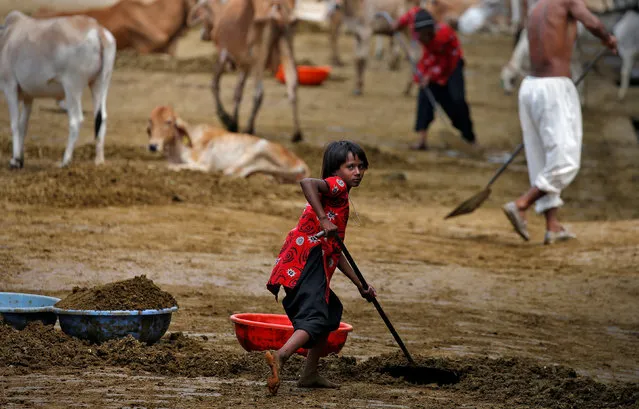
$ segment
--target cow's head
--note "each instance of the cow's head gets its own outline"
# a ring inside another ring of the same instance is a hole
[[[158,106],[152,110],[148,121],[147,132],[149,138],[148,149],[152,152],[162,152],[166,147],[178,144],[183,144],[189,147],[193,147],[191,141],[185,122],[180,119],[172,108],[168,106]]]
[[[23,18],[27,18],[27,16],[21,12],[16,10],[9,12],[5,18],[4,24],[0,26],[0,50],[4,44],[4,37],[5,33],[9,30],[12,25]]]

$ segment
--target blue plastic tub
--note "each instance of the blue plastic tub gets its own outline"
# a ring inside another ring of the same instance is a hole
[[[0,292],[0,312],[4,321],[20,331],[30,322],[35,321],[40,321],[47,325],[56,325],[57,317],[53,311],[53,305],[59,301],[59,298],[32,294],[8,292]]]
[[[151,345],[160,339],[167,332],[173,313],[179,308],[175,306],[167,309],[155,310],[106,311],[88,310],[72,310],[53,307],[53,311],[58,315],[62,331],[67,335],[97,343],[101,343],[108,340],[122,338],[130,335],[140,341]]]

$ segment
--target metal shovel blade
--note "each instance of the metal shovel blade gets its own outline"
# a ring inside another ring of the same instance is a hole
[[[479,208],[484,201],[489,197],[491,193],[491,188],[487,187],[462,203],[445,217],[446,219],[461,215],[468,214]]]

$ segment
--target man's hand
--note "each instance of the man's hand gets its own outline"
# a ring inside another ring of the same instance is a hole
[[[338,227],[334,224],[326,217],[323,217],[319,219],[321,229],[326,232],[325,233],[327,237],[333,234],[337,234]]]
[[[363,288],[358,288],[361,296],[370,302],[377,296],[376,290],[371,286],[369,285],[367,289],[368,290],[363,290]]]
[[[611,34],[610,34],[607,39],[607,40],[603,42],[605,46],[612,50],[614,54],[618,54],[617,45],[617,40],[615,36]]]
[[[430,77],[426,76],[423,76],[420,80],[420,87],[425,88],[429,86],[430,81]]]

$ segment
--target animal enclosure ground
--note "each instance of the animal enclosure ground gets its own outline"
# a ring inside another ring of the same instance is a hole
[[[11,139],[8,112],[4,98],[0,103],[0,289],[66,297],[74,286],[90,287],[144,275],[176,298],[179,305],[165,339],[150,348],[128,339],[99,346],[84,344],[39,327],[20,334],[0,326],[0,406],[9,408],[42,407],[253,408],[309,407],[400,408],[554,408],[637,407],[639,319],[639,206],[639,151],[630,116],[639,116],[639,92],[631,87],[625,102],[616,102],[616,73],[601,65],[601,74],[591,73],[587,81],[582,170],[564,195],[563,219],[578,234],[578,241],[543,247],[543,218],[530,213],[531,242],[522,242],[499,208],[529,186],[524,157],[520,155],[495,184],[490,199],[473,214],[445,221],[444,215],[483,187],[507,154],[521,140],[515,96],[502,95],[498,73],[510,55],[512,39],[485,34],[463,39],[467,62],[467,92],[482,153],[471,152],[439,114],[432,128],[430,153],[409,152],[416,99],[401,96],[409,71],[405,61],[398,72],[387,71],[386,62],[371,59],[362,97],[351,97],[354,69],[351,58],[320,88],[299,88],[300,118],[306,141],[296,146],[288,143],[293,121],[284,86],[271,77],[265,81],[265,100],[257,121],[257,133],[294,149],[318,177],[324,143],[350,137],[365,145],[372,166],[361,186],[352,192],[354,206],[345,243],[367,279],[377,288],[380,301],[411,353],[430,366],[453,369],[463,376],[453,385],[417,385],[375,372],[387,362],[404,364],[398,348],[373,306],[364,302],[344,276],[336,275],[333,287],[345,305],[343,320],[355,326],[339,356],[325,360],[324,370],[343,385],[339,391],[297,389],[293,381],[302,361],[296,357],[276,398],[267,395],[262,357],[241,350],[228,315],[238,312],[284,313],[264,286],[287,231],[293,227],[305,204],[299,185],[279,185],[259,175],[242,181],[193,171],[169,172],[165,159],[147,152],[145,127],[151,108],[169,102],[189,122],[217,123],[210,88],[211,44],[200,42],[194,30],[178,46],[178,62],[160,57],[119,56],[109,95],[105,166],[95,168],[89,93],[84,96],[85,120],[71,167],[59,170],[69,122],[52,101],[36,101],[26,141],[25,169],[10,172]],[[329,61],[327,34],[302,32],[295,40],[297,59],[322,65]],[[248,81],[240,117],[243,126],[251,108],[253,84]],[[235,75],[224,77],[223,100],[231,106]],[[353,39],[345,36],[340,43],[345,60],[353,48]]]

